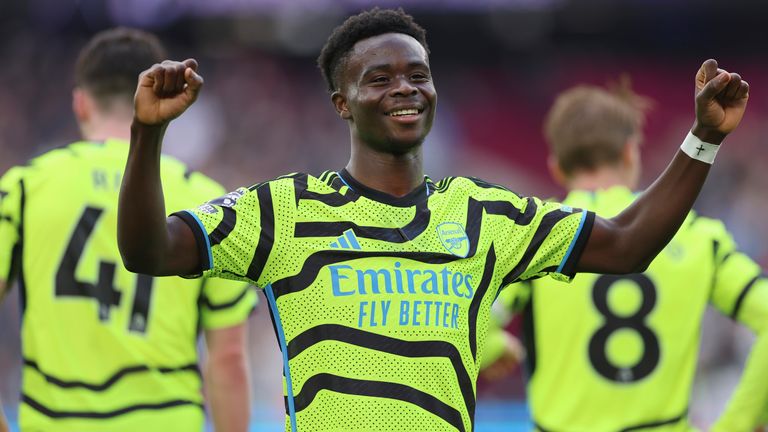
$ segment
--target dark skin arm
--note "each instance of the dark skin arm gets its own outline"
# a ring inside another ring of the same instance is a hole
[[[591,234],[577,267],[577,272],[608,273],[627,273],[643,271],[672,238],[686,217],[694,203],[709,171],[711,165],[691,158],[679,150],[670,164],[660,177],[629,207],[612,219],[596,218]],[[696,74],[696,119],[690,132],[706,143],[719,144],[739,124],[747,104],[749,85],[737,74],[718,69],[716,60],[706,60]]]
[[[118,244],[124,264],[131,271],[159,276],[172,275],[186,275],[198,273],[201,267],[192,230],[179,218],[166,216],[160,173],[160,161],[162,138],[169,122],[183,113],[196,99],[204,80],[196,73],[197,61],[190,59],[183,62],[166,61],[156,65],[141,74],[135,97],[135,116],[131,131],[130,149],[120,193],[118,215]]]
[[[124,263],[129,270],[154,275],[181,275],[198,273],[201,267],[192,230],[183,221],[174,217],[166,218],[159,172],[160,150],[165,129],[170,121],[180,115],[194,102],[204,80],[196,73],[197,63],[192,59],[181,62],[167,61],[153,67],[141,74],[135,98],[135,114],[131,136],[131,147],[121,190],[118,223],[118,241]],[[710,165],[692,159],[679,151],[668,168],[639,200],[616,217],[608,220],[597,218],[588,242],[577,267],[578,271],[610,273],[624,273],[642,270],[673,236],[692,206],[709,170]],[[740,122],[748,97],[748,84],[737,75],[718,69],[715,60],[708,60],[700,68],[696,78],[696,121],[691,131],[704,142],[719,144]]]

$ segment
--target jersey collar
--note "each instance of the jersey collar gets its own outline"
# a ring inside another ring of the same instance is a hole
[[[341,181],[355,193],[372,200],[396,207],[410,207],[425,201],[434,191],[434,186],[430,178],[425,176],[424,181],[405,196],[397,197],[368,187],[357,181],[345,168],[337,173]]]

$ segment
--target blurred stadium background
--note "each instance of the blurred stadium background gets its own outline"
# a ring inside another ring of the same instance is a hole
[[[661,171],[676,149],[693,120],[693,76],[701,61],[713,56],[723,67],[740,72],[752,85],[750,106],[740,129],[731,136],[696,207],[702,214],[724,219],[742,248],[764,265],[768,264],[768,225],[763,218],[768,209],[768,154],[762,147],[768,136],[768,92],[762,84],[768,60],[763,54],[768,38],[763,18],[768,15],[768,3],[755,0],[416,0],[405,1],[323,0],[1,0],[0,11],[0,173],[48,149],[79,138],[70,107],[71,70],[77,51],[93,32],[115,25],[137,26],[157,32],[175,59],[197,57],[206,83],[199,102],[169,129],[166,150],[230,188],[262,181],[287,172],[341,169],[346,162],[348,139],[346,125],[335,116],[314,61],[329,32],[350,13],[373,5],[405,7],[427,30],[434,76],[440,99],[437,121],[426,145],[427,172],[436,180],[448,174],[471,174],[527,194],[558,198],[563,193],[547,176],[540,122],[556,93],[575,83],[604,84],[628,73],[637,91],[656,101],[646,126],[644,186]],[[701,364],[689,413],[696,424],[705,428],[714,420],[735,382],[752,336],[712,312],[704,322]],[[280,358],[264,301],[249,324],[255,430],[273,431],[281,429],[283,410]],[[524,378],[519,374],[501,382],[479,381],[478,432],[525,430]],[[0,309],[0,395],[11,418],[15,417],[20,371],[18,303],[15,290]]]

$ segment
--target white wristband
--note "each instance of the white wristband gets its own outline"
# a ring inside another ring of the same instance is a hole
[[[692,158],[709,164],[713,164],[715,157],[720,146],[713,144],[704,142],[690,132],[689,132],[685,139],[681,145],[681,150]]]

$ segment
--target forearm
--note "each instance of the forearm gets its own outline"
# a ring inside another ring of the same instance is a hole
[[[691,132],[700,141],[697,145],[693,143],[686,143],[687,153],[678,151],[668,168],[641,197],[622,213],[610,220],[596,218],[589,239],[577,265],[577,271],[599,273],[630,273],[644,270],[656,255],[669,241],[683,222],[696,199],[709,171],[713,150],[710,145],[719,145],[725,137],[736,128],[741,120],[749,98],[749,86],[738,74],[719,69],[716,60],[710,59],[704,62],[697,72],[695,80],[695,107],[696,119]],[[697,160],[700,156],[710,163]]]
[[[131,137],[130,148],[122,183],[119,200],[118,225],[118,243],[125,266],[130,270],[145,273],[155,274],[155,266],[166,253],[168,241],[165,206],[160,175],[161,145],[166,126],[147,126],[134,122],[131,128]]]
[[[498,324],[492,321],[485,339],[486,344],[482,359],[480,366],[481,370],[488,367],[503,357],[506,346],[505,330]]]
[[[625,210],[612,219],[596,219],[595,226],[577,268],[581,272],[606,273],[630,273],[643,271],[658,253],[667,245],[686,218],[698,195],[712,165],[691,158],[679,149],[668,167],[646,191]],[[719,142],[715,136],[698,131],[699,138]]]
[[[645,267],[670,241],[688,215],[705,181],[711,165],[691,158],[680,150],[664,172],[634,203],[614,219],[617,225],[624,227],[626,235],[622,237],[624,258],[634,264],[635,270]]]
[[[213,418],[215,432],[244,432],[248,430],[250,412],[249,379],[246,364],[246,355],[230,355],[225,358],[211,358],[206,368],[206,394]]]

